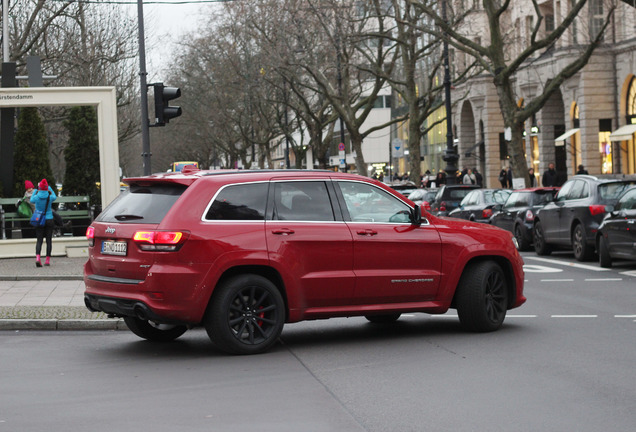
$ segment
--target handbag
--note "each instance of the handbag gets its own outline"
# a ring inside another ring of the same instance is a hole
[[[46,219],[46,211],[48,209],[48,205],[50,197],[50,192],[46,202],[45,208],[44,212],[36,209],[33,213],[30,220],[30,224],[35,227],[41,227],[45,225]]]
[[[31,217],[33,212],[32,211],[31,206],[25,201],[21,199],[21,200],[18,201],[17,206],[16,204],[18,215],[25,218],[29,218]]]

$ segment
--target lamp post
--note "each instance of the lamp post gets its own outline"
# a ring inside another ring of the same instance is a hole
[[[455,150],[453,140],[451,113],[451,85],[449,61],[449,54],[448,41],[444,37],[443,44],[444,83],[445,95],[446,123],[447,127],[446,142],[447,146],[444,154],[443,159],[447,164],[445,170],[447,175],[446,184],[456,184],[457,180],[456,176],[458,156]],[[442,10],[442,19],[447,23],[446,6],[446,0],[442,0],[441,4]]]

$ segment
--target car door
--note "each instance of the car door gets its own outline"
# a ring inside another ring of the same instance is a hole
[[[589,197],[589,188],[588,183],[583,180],[575,180],[567,195],[564,205],[559,215],[559,227],[558,238],[559,242],[569,244],[571,243],[571,227],[572,229],[574,219],[581,210],[588,211],[585,199]]]
[[[513,192],[508,198],[502,208],[500,212],[497,213],[493,219],[493,224],[503,229],[513,232],[514,222],[515,216],[517,212],[517,206],[516,204],[520,195],[520,192]]]
[[[271,183],[268,203],[268,217],[266,221],[266,240],[270,260],[281,274],[286,283],[288,297],[293,297],[294,302],[305,308],[312,308],[347,305],[351,303],[355,286],[355,276],[353,272],[353,247],[351,233],[344,222],[330,181],[322,179],[296,181],[292,180],[278,181],[274,179]]]
[[[359,181],[337,181],[337,188],[342,205],[343,215],[352,235],[354,252],[353,266],[356,277],[356,285],[355,294],[358,304],[371,304],[413,302],[430,300],[435,297],[440,281],[441,257],[441,241],[437,230],[426,220],[417,225],[410,222],[411,207],[379,186]]]
[[[617,203],[615,210],[610,218],[605,221],[606,228],[608,247],[612,256],[633,257],[636,255],[636,187],[625,193]]]
[[[562,186],[554,202],[549,203],[542,209],[539,212],[540,219],[544,234],[545,240],[548,242],[554,242],[560,238],[560,217],[561,213],[565,206],[568,195],[575,181],[568,181]]]

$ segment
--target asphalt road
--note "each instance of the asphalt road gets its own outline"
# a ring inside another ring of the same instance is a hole
[[[605,272],[594,263],[577,264],[570,255],[556,255],[544,260],[531,253],[525,255],[527,304],[510,312],[500,332],[473,335],[462,331],[453,310],[444,316],[405,315],[395,325],[373,325],[360,318],[305,322],[286,326],[280,343],[268,354],[248,357],[226,356],[214,347],[203,330],[191,330],[174,343],[163,345],[140,340],[128,332],[0,332],[0,389],[0,431],[82,430],[225,431],[574,431],[631,431],[636,423],[636,343],[636,265],[625,264]]]

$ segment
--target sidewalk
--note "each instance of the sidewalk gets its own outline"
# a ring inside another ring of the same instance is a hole
[[[92,313],[85,307],[83,299],[84,285],[82,276],[84,264],[88,258],[51,257],[51,266],[36,268],[34,258],[14,258],[0,259],[0,330],[62,330],[127,329],[122,319],[108,319],[104,313]]]

